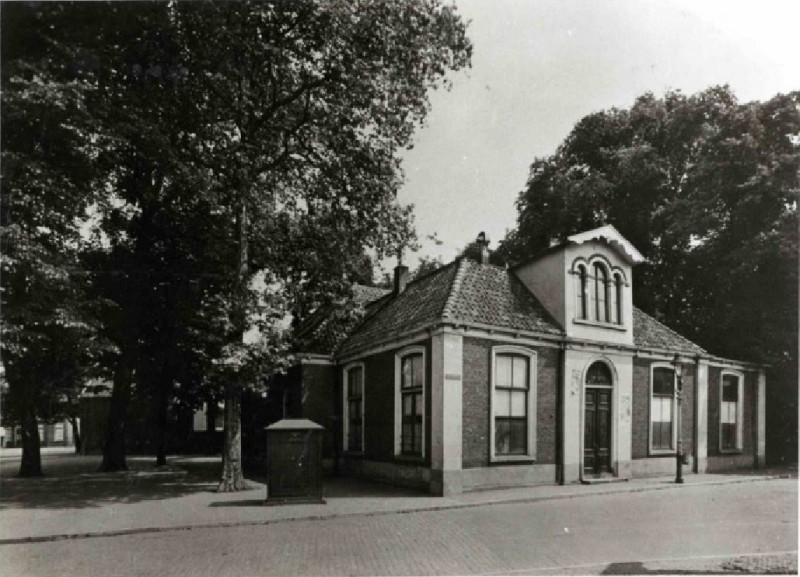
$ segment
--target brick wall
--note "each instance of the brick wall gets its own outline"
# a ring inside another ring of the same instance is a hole
[[[490,424],[489,420],[491,347],[501,345],[514,345],[514,341],[501,342],[469,337],[463,339],[463,390],[462,467],[466,469],[471,468],[488,466],[490,454]],[[537,441],[537,463],[554,465],[556,458],[557,412],[557,391],[559,354],[557,349],[545,348],[531,348],[537,352],[537,407],[536,411]]]
[[[652,457],[660,457],[663,455],[650,455],[649,448],[650,424],[650,368],[654,361],[634,358],[632,392],[632,459],[638,459]],[[696,370],[693,366],[684,368],[681,419],[683,454],[696,454],[694,439],[695,396]]]
[[[358,360],[364,363],[364,442],[364,459],[387,462],[402,461],[394,456],[395,438],[395,355],[403,349],[395,349],[369,356]],[[422,464],[430,464],[431,441],[431,355],[430,340],[418,343],[425,346],[426,378],[425,401],[425,458]],[[341,400],[341,383],[338,384],[337,394]],[[341,407],[337,414],[342,415]]]
[[[631,450],[633,459],[647,458],[649,451],[649,419],[650,405],[649,390],[650,368],[651,362],[643,359],[635,358],[633,365],[632,402],[632,424],[631,439],[632,445]]]

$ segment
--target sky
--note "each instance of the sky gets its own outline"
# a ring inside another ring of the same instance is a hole
[[[690,94],[714,85],[729,84],[741,102],[770,99],[773,95],[800,89],[800,52],[797,42],[800,19],[800,0],[737,0],[455,0],[459,15],[470,22],[467,33],[475,46],[471,69],[449,74],[452,90],[431,93],[431,110],[424,126],[417,131],[413,148],[402,155],[406,179],[397,197],[402,204],[415,204],[415,223],[423,248],[415,255],[406,255],[406,265],[415,266],[420,255],[437,256],[447,263],[482,230],[488,234],[492,249],[516,223],[515,200],[525,184],[533,158],[552,154],[578,120],[591,113],[613,107],[630,108],[636,97],[648,91],[660,96],[672,88]],[[434,232],[443,243],[438,245],[424,238]],[[396,263],[383,263],[387,269]]]

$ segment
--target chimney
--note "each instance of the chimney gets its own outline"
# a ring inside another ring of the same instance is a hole
[[[488,246],[490,242],[485,233],[486,232],[481,231],[476,239],[475,243],[476,243],[479,253],[478,261],[482,264],[489,264],[489,251]]]
[[[399,263],[394,270],[394,296],[400,295],[406,288],[409,278],[409,268]]]

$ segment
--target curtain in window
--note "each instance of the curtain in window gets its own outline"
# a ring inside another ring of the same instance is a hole
[[[721,424],[721,449],[737,449],[737,444],[738,401],[739,389],[739,378],[733,375],[724,375],[722,385]]]
[[[675,395],[675,381],[673,369],[662,367],[655,367],[653,371],[651,406],[651,445],[654,450],[668,450],[673,449],[673,407]]]

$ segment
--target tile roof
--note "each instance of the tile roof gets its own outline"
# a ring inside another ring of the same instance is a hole
[[[420,327],[441,318],[451,290],[458,268],[458,260],[409,283],[404,291],[396,298],[386,299],[382,306],[360,324],[343,343],[340,352],[346,353]]]
[[[634,344],[638,347],[664,349],[677,352],[685,352],[695,354],[708,354],[704,349],[674,331],[634,306],[633,311],[633,330]]]
[[[385,305],[357,328],[343,343],[340,352],[344,354],[356,351],[362,347],[385,340],[425,326],[438,321],[473,323],[510,329],[557,335],[562,335],[563,331],[531,292],[509,270],[491,265],[484,265],[463,257],[409,284],[406,290],[396,298],[386,301]]]
[[[295,330],[296,347],[300,352],[318,354],[332,354],[348,333],[361,319],[364,314],[370,314],[376,302],[392,291],[378,287],[371,287],[355,284],[352,288],[352,296],[355,306],[354,316],[344,316],[332,306],[320,307],[300,324]]]
[[[564,331],[534,295],[517,277],[512,271],[492,265],[482,264],[468,258],[461,258],[408,284],[406,290],[397,297],[393,297],[389,291],[371,292],[370,296],[381,296],[369,304],[364,318],[341,343],[338,354],[348,354],[439,322],[462,323],[530,332],[543,335],[564,336]],[[634,346],[694,354],[708,354],[702,348],[673,331],[634,306],[633,315]],[[337,346],[332,339],[325,346]]]
[[[451,297],[444,317],[467,323],[474,323],[547,334],[562,335],[563,331],[530,290],[512,273],[505,269],[492,265],[483,265],[475,261],[463,258]]]

